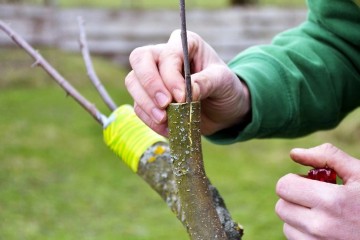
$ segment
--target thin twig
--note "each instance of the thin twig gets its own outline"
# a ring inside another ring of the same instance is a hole
[[[184,71],[186,87],[186,102],[192,102],[192,97],[191,78],[190,65],[189,61],[188,44],[187,38],[186,21],[185,4],[185,0],[180,0],[180,8],[181,28],[181,35],[182,43],[184,58]]]
[[[79,41],[82,54],[86,67],[88,76],[100,95],[103,100],[109,108],[110,110],[114,111],[117,107],[117,106],[111,97],[108,93],[98,77],[94,69],[89,50],[87,42],[86,34],[84,26],[84,20],[79,15],[78,20],[78,22],[80,33]]]
[[[95,105],[90,102],[83,96],[48,62],[43,58],[41,54],[37,51],[19,35],[6,24],[0,20],[0,30],[4,31],[12,40],[14,42],[20,47],[24,49],[35,61],[34,66],[41,66],[65,91],[69,95],[75,100],[89,113],[97,120],[97,122],[103,125],[106,118],[95,106]]]

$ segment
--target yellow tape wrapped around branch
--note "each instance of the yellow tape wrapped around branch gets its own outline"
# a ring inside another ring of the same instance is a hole
[[[131,105],[122,105],[112,113],[109,119],[109,123],[104,128],[103,132],[105,144],[114,152],[135,172],[137,172],[140,159],[146,150],[158,142],[166,142],[166,139],[152,130],[141,121],[136,115]]]

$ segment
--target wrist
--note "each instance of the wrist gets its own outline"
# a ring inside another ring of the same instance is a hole
[[[243,128],[250,123],[252,118],[251,103],[251,99],[249,89],[246,83],[240,78],[239,79],[242,86],[242,98],[241,100],[242,104],[241,109],[243,109],[240,119],[239,124]]]

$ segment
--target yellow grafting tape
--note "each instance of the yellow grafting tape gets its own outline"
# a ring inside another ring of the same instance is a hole
[[[103,134],[105,142],[111,150],[115,152],[134,172],[137,172],[140,159],[144,152],[153,145],[158,142],[166,142],[167,140],[150,129],[135,115],[133,108],[129,105],[122,105],[112,113],[109,119],[113,120],[104,128]]]

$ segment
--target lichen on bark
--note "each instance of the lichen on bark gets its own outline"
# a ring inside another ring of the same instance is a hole
[[[201,142],[200,121],[200,102],[192,102],[190,103],[169,104],[168,112],[169,139],[171,156],[173,163],[173,170],[178,188],[178,193],[182,208],[181,216],[184,222],[191,239],[227,239],[224,229],[221,223],[214,204],[212,200],[212,194],[209,188],[210,183],[205,173],[202,156]]]

